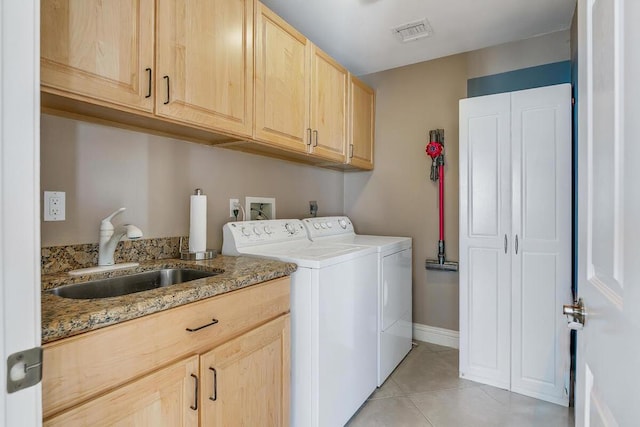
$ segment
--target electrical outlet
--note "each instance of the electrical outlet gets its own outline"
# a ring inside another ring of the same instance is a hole
[[[237,209],[238,211],[240,210],[240,206],[239,199],[236,199],[232,198],[230,199],[229,200],[229,216],[231,217],[235,217],[233,211],[233,210]]]
[[[66,212],[65,211],[65,196],[66,196],[65,192],[55,191],[56,192],[48,191],[44,191],[44,200],[43,207],[44,221],[64,221]]]

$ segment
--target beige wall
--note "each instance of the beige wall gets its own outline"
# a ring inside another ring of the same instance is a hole
[[[343,213],[343,173],[239,152],[110,127],[46,115],[41,116],[41,189],[66,191],[66,222],[42,222],[42,246],[97,242],[100,220],[122,205],[128,209],[115,220],[135,224],[143,230],[145,237],[165,237],[189,234],[189,195],[199,186],[208,197],[208,247],[220,249],[222,242],[222,225],[228,220],[229,198],[243,198],[247,196],[276,197],[277,217],[301,217],[308,214],[308,201],[318,201],[320,215],[334,215]]]
[[[570,30],[564,30],[535,37],[528,39],[486,48],[467,53],[468,61],[468,78],[473,78],[506,72],[540,65],[568,60],[570,56]]]
[[[563,31],[531,39],[502,45],[364,76],[362,78],[376,89],[376,125],[375,170],[367,173],[345,174],[345,213],[353,219],[359,233],[398,235],[413,237],[413,306],[415,323],[458,331],[458,273],[430,271],[424,269],[424,259],[436,257],[438,236],[437,184],[429,180],[430,159],[424,151],[430,129],[444,128],[446,153],[445,182],[445,235],[448,259],[458,261],[458,100],[466,97],[466,79],[570,59],[569,31]]]

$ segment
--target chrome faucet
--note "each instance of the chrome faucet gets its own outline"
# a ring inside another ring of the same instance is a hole
[[[111,221],[114,217],[126,210],[126,208],[122,207],[103,219],[100,226],[99,251],[99,255],[98,266],[107,266],[114,265],[114,255],[115,249],[119,241],[126,235],[128,239],[140,239],[143,235],[142,231],[137,227],[131,224],[124,224],[114,227]]]

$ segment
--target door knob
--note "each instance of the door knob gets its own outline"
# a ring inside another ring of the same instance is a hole
[[[578,301],[571,304],[563,305],[563,313],[568,319],[568,326],[570,329],[579,330],[583,328],[585,324],[586,318],[586,313],[582,298],[579,298]]]

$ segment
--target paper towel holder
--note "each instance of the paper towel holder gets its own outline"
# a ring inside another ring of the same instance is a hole
[[[181,235],[179,243],[180,260],[207,260],[215,258],[217,254],[215,250],[211,249],[206,249],[202,251],[195,251],[183,250],[183,238]],[[199,196],[203,195],[202,188],[196,188],[194,192],[194,196]],[[188,244],[188,249],[190,246]]]
[[[198,260],[207,260],[215,258],[217,255],[217,251],[213,249],[208,249],[204,251],[194,252],[190,252],[187,250],[183,250],[183,238],[182,235],[179,239],[179,244],[180,260],[189,260],[193,261]]]

